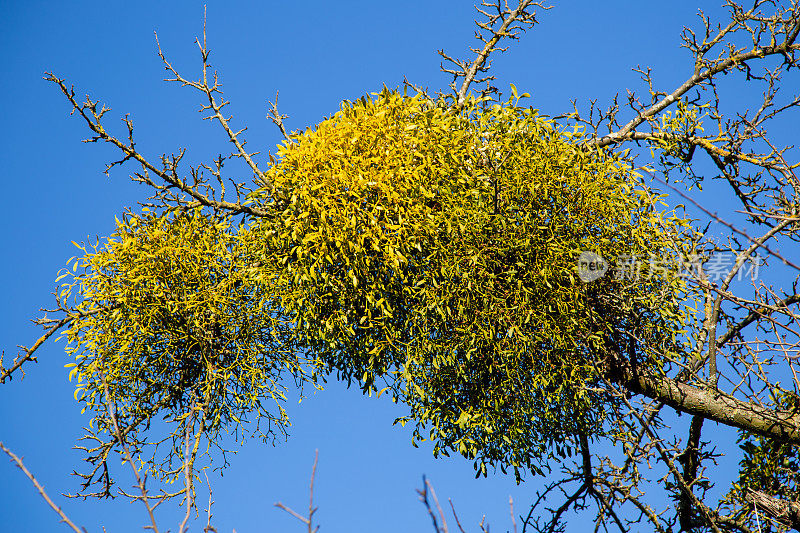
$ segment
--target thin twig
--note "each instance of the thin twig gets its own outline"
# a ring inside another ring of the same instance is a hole
[[[60,521],[66,524],[76,533],[86,533],[85,528],[81,529],[76,526],[62,510],[58,505],[56,505],[46,492],[44,488],[33,475],[25,466],[21,458],[16,455],[0,441],[0,449],[8,455],[13,463],[24,473],[33,484],[41,496],[47,503],[60,517]]]
[[[279,501],[273,505],[285,511],[307,525],[307,529],[308,533],[317,533],[319,526],[313,527],[313,516],[317,510],[313,504],[313,499],[314,483],[318,459],[318,451],[316,449],[314,463],[312,469],[309,494],[309,504],[308,517],[305,517],[296,512]]]

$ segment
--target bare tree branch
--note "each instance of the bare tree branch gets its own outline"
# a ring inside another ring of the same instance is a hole
[[[8,455],[13,463],[24,473],[33,484],[41,496],[54,511],[58,514],[60,521],[64,523],[76,533],[86,533],[86,529],[77,527],[53,500],[49,497],[44,488],[36,479],[30,471],[24,465],[21,458],[16,455],[10,450],[0,441],[0,449]]]
[[[477,77],[479,73],[487,73],[491,66],[489,55],[496,51],[502,52],[508,49],[496,46],[504,38],[515,40],[519,39],[520,34],[537,23],[536,12],[528,10],[537,7],[544,10],[551,9],[541,2],[532,0],[520,0],[516,8],[510,9],[507,0],[485,0],[476,9],[484,20],[475,22],[479,29],[475,34],[475,38],[484,44],[479,48],[469,48],[477,56],[470,62],[459,60],[448,55],[442,50],[438,51],[446,62],[453,64],[454,68],[441,67],[443,72],[453,75],[453,81],[450,86],[456,91],[456,83],[459,78],[463,78],[460,86],[457,91],[457,104],[461,105],[466,99],[470,86],[474,83],[480,83],[487,82],[487,88],[483,92],[487,94],[498,91],[489,85],[488,82],[495,78],[491,76]]]
[[[318,508],[314,506],[313,502],[314,484],[318,459],[318,450],[316,450],[314,464],[313,463],[309,492],[309,499],[308,516],[304,517],[290,508],[280,502],[273,504],[277,507],[285,511],[299,520],[307,526],[307,533],[315,533],[319,530],[319,526],[314,527],[313,522],[313,517]]]

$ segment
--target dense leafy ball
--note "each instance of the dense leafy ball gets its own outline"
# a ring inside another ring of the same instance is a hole
[[[640,183],[623,156],[580,147],[580,133],[561,130],[534,110],[500,104],[484,109],[475,101],[459,109],[426,99],[384,91],[376,99],[347,103],[334,116],[284,144],[254,200],[276,213],[253,227],[254,256],[263,264],[262,279],[278,290],[282,309],[295,324],[300,343],[342,377],[358,380],[367,391],[385,379],[397,399],[410,405],[417,437],[435,440],[435,452],[454,450],[474,459],[483,473],[486,463],[531,467],[531,459],[577,432],[600,432],[608,400],[603,384],[620,364],[656,371],[680,348],[676,339],[682,328],[680,306],[684,285],[668,262],[687,227],[684,221],[657,210],[657,198]],[[611,274],[587,284],[575,274],[580,252],[589,250],[612,261],[620,257],[658,259],[662,267],[635,280]]]
[[[75,260],[73,281],[65,285],[61,297],[80,297],[79,314],[69,327],[69,351],[77,359],[70,377],[78,376],[76,395],[103,420],[108,398],[118,405],[119,416],[148,425],[151,419],[162,416],[180,425],[191,411],[202,420],[201,428],[213,440],[221,428],[229,431],[244,418],[262,418],[262,430],[280,430],[288,421],[282,405],[285,388],[280,379],[285,373],[304,379],[302,361],[283,343],[289,326],[281,321],[262,285],[251,284],[252,265],[236,235],[225,221],[214,221],[197,211],[181,214],[126,216],[106,243],[83,251],[87,254]],[[181,430],[173,427],[173,437],[182,438]]]

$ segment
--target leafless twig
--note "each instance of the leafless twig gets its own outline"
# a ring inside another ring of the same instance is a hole
[[[318,524],[315,528],[313,525],[313,517],[318,508],[314,507],[313,500],[314,484],[318,459],[318,451],[316,449],[314,463],[312,469],[309,492],[309,499],[308,516],[304,517],[290,508],[286,506],[281,502],[275,503],[275,506],[285,511],[299,520],[303,523],[306,524],[308,533],[315,533],[320,529]]]
[[[13,463],[24,473],[33,484],[41,496],[54,511],[58,514],[60,521],[64,523],[76,533],[86,533],[85,528],[78,528],[61,509],[58,505],[56,505],[46,492],[44,488],[33,475],[24,465],[21,458],[16,455],[10,450],[0,440],[0,449],[8,455]]]

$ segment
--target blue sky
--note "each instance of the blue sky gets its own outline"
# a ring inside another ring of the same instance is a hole
[[[193,40],[202,30],[203,2],[0,2],[0,49],[3,59],[0,93],[4,96],[2,138],[4,203],[0,213],[0,276],[5,288],[0,313],[0,339],[9,362],[17,344],[30,344],[40,333],[30,322],[39,307],[51,305],[56,273],[76,251],[70,243],[111,233],[116,215],[146,196],[146,190],[129,182],[123,169],[103,176],[104,164],[117,156],[109,147],[81,143],[87,132],[56,87],[41,78],[49,70],[113,108],[108,124],[119,128],[118,118],[129,112],[135,124],[139,150],[154,157],[188,147],[187,159],[195,163],[228,149],[220,131],[198,116],[199,96],[162,81],[165,73],[155,51],[154,29],[171,61],[189,78],[199,74],[199,56]],[[410,430],[391,425],[404,411],[384,398],[376,400],[332,382],[325,390],[288,409],[294,422],[289,440],[273,446],[249,441],[221,477],[213,475],[215,524],[220,532],[301,531],[301,524],[272,505],[279,500],[301,511],[307,504],[307,485],[315,449],[320,449],[316,499],[322,531],[430,531],[429,519],[414,493],[426,473],[442,499],[452,498],[463,523],[475,531],[483,513],[495,532],[510,529],[509,495],[521,513],[542,481],[534,479],[518,487],[511,476],[495,475],[475,481],[471,463],[459,458],[433,459],[430,447],[412,448]],[[220,71],[235,126],[248,126],[249,149],[273,150],[280,137],[276,128],[265,118],[267,102],[280,90],[280,108],[290,129],[304,129],[336,111],[340,102],[408,80],[431,89],[445,89],[450,78],[439,72],[438,48],[462,58],[473,41],[472,3],[430,0],[397,2],[208,2],[208,33],[212,64]],[[631,66],[652,65],[656,81],[669,88],[690,75],[691,59],[678,45],[681,26],[696,23],[696,3],[602,2],[575,0],[540,14],[540,24],[494,62],[501,89],[512,83],[532,96],[529,104],[553,115],[571,110],[570,100],[609,102],[614,93],[641,87]],[[39,364],[27,366],[27,376],[0,387],[0,440],[17,452],[53,496],[76,490],[77,480],[68,474],[80,466],[80,453],[71,450],[87,421],[72,396],[62,344],[49,344],[39,351]],[[5,460],[0,460],[0,513],[7,531],[66,531],[23,476]],[[124,502],[84,502],[57,497],[73,520],[93,531],[135,531],[145,522],[143,509]],[[177,508],[161,510],[161,523],[177,531]]]

